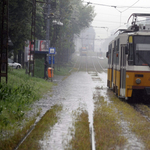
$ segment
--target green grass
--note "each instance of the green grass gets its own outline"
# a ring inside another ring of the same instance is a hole
[[[39,142],[40,139],[41,141],[44,137],[44,135],[46,132],[50,132],[50,127],[54,126],[54,125],[58,120],[59,118],[57,114],[59,112],[62,110],[62,106],[58,105],[54,105],[50,110],[46,112],[46,113],[42,118],[37,124],[31,133],[28,137],[18,149],[19,150],[40,150],[42,148]]]
[[[123,117],[125,121],[129,122],[129,126],[132,132],[135,133],[144,145],[146,150],[149,150],[150,148],[150,141],[149,143],[150,135],[150,127],[149,129],[150,124],[142,115],[131,106],[127,103],[122,101],[109,93],[108,93],[116,108],[117,110],[118,108],[118,112],[120,112],[122,119]],[[146,111],[146,110],[149,111],[149,109],[150,108],[144,107],[146,108],[142,108]],[[149,115],[149,113],[145,113]]]
[[[84,110],[79,110],[78,108],[78,110],[74,112],[74,115],[73,113],[75,120],[74,118],[73,128],[69,129],[71,130],[72,139],[67,143],[69,144],[65,145],[65,150],[91,150],[90,135],[89,127],[88,116],[88,112]]]
[[[34,123],[36,119],[35,115],[34,117],[30,118],[26,124],[23,128],[19,128],[18,130],[14,130],[13,135],[10,135],[8,132],[9,137],[10,137],[12,138],[1,139],[0,142],[0,150],[11,150],[15,149],[15,148],[23,137],[24,137],[29,129]]]
[[[104,97],[103,97],[99,95],[98,97],[95,97],[95,102],[94,119],[94,127],[96,146],[96,150],[103,150],[114,149],[114,150],[119,148],[122,149],[126,141],[125,137],[121,136],[122,132],[120,125],[118,123],[119,120],[118,115],[115,110],[115,108],[113,105],[109,104],[108,103],[104,101]]]
[[[24,123],[26,123],[23,121],[29,119],[25,117],[27,115],[25,115],[28,110],[30,110],[30,105],[35,101],[41,98],[46,93],[51,90],[51,89],[54,84],[50,82],[48,82],[43,79],[32,77],[27,74],[25,74],[25,70],[23,69],[18,70],[14,69],[8,71],[8,82],[6,85],[5,81],[5,77],[4,79],[3,77],[0,85],[0,143],[5,140],[7,140],[12,136],[13,136],[14,131],[16,133],[22,128],[26,128]],[[33,120],[32,117],[31,120]]]
[[[64,65],[66,66],[56,67],[54,71],[54,75],[58,75],[65,76],[70,75],[69,71],[71,70],[73,66],[71,65]]]

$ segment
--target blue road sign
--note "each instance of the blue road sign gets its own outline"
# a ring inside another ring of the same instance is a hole
[[[49,50],[49,54],[55,54],[56,50],[54,47],[50,47]]]
[[[55,57],[54,56],[50,56],[49,57],[49,64],[52,64],[52,57],[53,57],[53,64],[55,64]]]

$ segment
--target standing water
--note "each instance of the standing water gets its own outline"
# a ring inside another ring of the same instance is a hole
[[[92,131],[92,149],[95,150],[93,126],[93,113],[94,107],[93,98],[93,94],[97,85],[97,83],[92,81],[91,75],[85,72],[75,72],[77,73],[72,73],[67,79],[60,82],[58,86],[53,89],[53,96],[49,98],[49,102],[54,101],[63,106],[63,110],[60,115],[59,113],[60,118],[58,123],[53,127],[49,133],[45,134],[45,138],[41,141],[40,142],[43,147],[44,150],[62,150],[64,149],[64,145],[71,139],[70,135],[68,133],[70,127],[72,127],[72,121],[73,123],[72,116],[72,112],[76,110],[80,107],[84,107],[88,112],[89,116],[90,128]],[[56,82],[56,80],[53,81]]]

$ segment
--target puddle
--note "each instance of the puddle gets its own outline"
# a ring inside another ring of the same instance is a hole
[[[48,132],[45,136],[45,138],[41,141],[40,142],[44,150],[50,150],[48,149],[55,150],[63,150],[64,148],[65,143],[71,138],[68,134],[69,128],[72,127],[72,111],[74,111],[80,107],[84,107],[88,112],[89,116],[90,127],[93,134],[93,112],[94,108],[93,101],[93,92],[95,91],[95,87],[97,83],[94,83],[91,77],[92,76],[85,72],[75,72],[70,75],[67,79],[60,82],[58,86],[53,88],[53,96],[49,98],[48,96],[47,100],[48,104],[54,102],[61,103],[63,107],[63,111],[60,115],[60,121],[52,128],[51,132]],[[93,150],[95,149],[94,146],[96,145],[93,145]],[[94,141],[94,136],[93,139]]]

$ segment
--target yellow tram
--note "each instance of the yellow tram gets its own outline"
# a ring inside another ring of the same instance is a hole
[[[139,96],[150,98],[150,14],[133,13],[130,17],[128,21],[132,20],[132,24],[127,28],[129,29],[120,29],[118,35],[114,40],[110,42],[106,56],[108,59],[108,65],[107,86],[113,90],[113,91],[118,97],[128,99],[134,96],[134,95]]]
[[[81,49],[80,47],[80,56],[87,56],[87,48],[86,47],[82,47]]]

